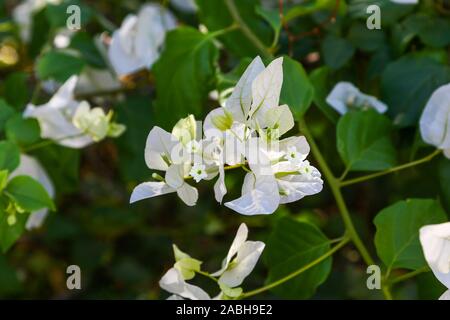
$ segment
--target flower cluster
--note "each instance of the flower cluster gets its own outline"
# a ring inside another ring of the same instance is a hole
[[[151,197],[174,192],[189,206],[195,205],[198,199],[198,190],[187,182],[192,179],[197,183],[203,179],[209,180],[219,176],[214,186],[215,198],[220,204],[227,191],[225,180],[225,170],[233,168],[242,167],[247,173],[244,180],[241,197],[224,205],[243,215],[271,214],[282,204],[297,201],[306,196],[316,194],[322,190],[323,184],[320,172],[306,161],[310,148],[305,138],[296,136],[281,139],[294,125],[293,115],[287,105],[279,106],[280,95],[283,79],[282,58],[276,59],[266,67],[258,56],[247,68],[223,107],[212,110],[206,117],[202,128],[195,120],[193,116],[180,120],[170,133],[158,127],[153,128],[148,137],[145,150],[145,160],[149,168],[166,172],[164,177],[154,173],[155,181],[142,183],[135,188],[130,199],[131,203]]]
[[[210,274],[201,270],[201,266],[202,262],[189,256],[185,253],[179,250],[177,246],[173,245],[175,260],[176,262],[172,268],[168,270],[159,282],[161,288],[173,294],[169,299],[211,300],[211,296],[199,287],[185,282],[194,278],[198,272],[213,279],[217,282],[221,291],[214,299],[230,299],[237,298],[242,295],[242,290],[239,286],[243,283],[244,279],[251,273],[264,249],[265,243],[258,241],[247,241],[248,229],[245,224],[241,224],[233,242],[225,259],[223,260],[221,269],[214,273]]]
[[[83,148],[95,142],[98,142],[107,137],[118,137],[124,132],[125,126],[112,122],[113,112],[106,114],[100,107],[91,108],[87,101],[79,101],[75,99],[74,92],[78,80],[78,76],[72,76],[62,85],[51,99],[45,105],[36,106],[30,103],[27,107],[24,113],[24,117],[37,119],[40,125],[42,138],[50,139],[63,146],[73,148]]]
[[[432,271],[438,280],[448,289],[440,298],[440,300],[450,300],[450,222],[440,224],[424,226],[420,230],[420,240],[425,257]]]

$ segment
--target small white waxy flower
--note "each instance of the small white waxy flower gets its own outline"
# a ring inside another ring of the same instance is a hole
[[[168,299],[175,300],[180,300],[179,296],[180,297],[193,300],[210,300],[210,297],[204,290],[197,286],[186,283],[181,273],[177,268],[173,267],[174,268],[169,269],[159,282],[160,287],[170,293],[174,294],[176,297],[172,296]]]
[[[20,29],[20,33],[21,39],[25,42],[29,42],[31,37],[33,14],[37,12],[43,8],[48,4],[58,4],[62,2],[62,0],[26,0],[14,8],[12,15],[14,20],[18,25]]]
[[[45,170],[37,160],[29,156],[22,154],[20,158],[20,163],[19,167],[14,170],[9,177],[9,180],[17,176],[26,175],[31,177],[40,183],[46,190],[50,197],[54,197],[55,193],[54,186]],[[31,213],[26,223],[27,230],[30,230],[41,227],[48,213],[48,209],[44,209]]]
[[[299,167],[299,173],[303,175],[304,175],[309,178],[313,176],[312,175],[314,169],[310,164],[310,162],[306,160],[301,163]]]
[[[306,155],[302,154],[299,152],[298,152],[296,147],[294,146],[290,146],[287,151],[286,153],[286,157],[289,162],[293,165],[295,166],[301,164],[306,157]]]
[[[385,113],[388,109],[385,104],[374,97],[363,93],[356,87],[352,83],[346,82],[339,82],[333,89],[326,99],[327,103],[342,115],[346,113],[352,109],[367,109],[371,108],[375,109],[378,113]]]
[[[177,153],[176,151],[183,148],[181,142],[172,134],[158,127],[154,127],[150,132],[146,142],[145,155],[145,159],[147,166],[151,169],[165,171],[164,181],[152,182],[146,182],[139,185],[134,189],[129,202],[132,203],[145,199],[169,193],[176,192],[180,199],[189,206],[194,206],[198,199],[198,192],[196,188],[189,185],[184,179],[188,175],[191,168],[191,163],[182,162],[182,158],[175,162],[172,156]]]
[[[258,241],[247,241],[248,233],[248,227],[243,223],[240,226],[227,255],[227,256],[222,263],[222,268],[211,275],[215,277],[219,277],[219,282],[231,288],[234,288],[240,286],[246,277],[252,272],[262,253],[265,247],[265,243]]]
[[[208,175],[206,171],[206,166],[203,164],[195,163],[192,167],[189,173],[197,183],[204,179],[208,177]]]
[[[166,32],[176,27],[176,21],[173,15],[163,7],[157,4],[148,4],[143,6],[137,15],[131,15],[127,16],[118,30],[114,32],[108,52],[110,62],[119,76],[122,76],[133,73],[142,69],[149,69],[159,57],[161,48],[164,42]]]
[[[95,142],[90,136],[85,134],[72,123],[73,117],[80,105],[79,101],[75,100],[74,96],[74,92],[78,77],[73,75],[63,84],[46,104],[38,106],[31,104],[28,105],[24,113],[24,117],[37,119],[40,125],[41,133],[41,137],[45,139],[50,139],[65,147],[74,148],[83,148]]]
[[[450,300],[450,222],[440,224],[423,226],[420,230],[420,240],[425,258],[436,278],[445,286],[449,289],[442,295],[440,299],[445,300]]]
[[[190,140],[186,145],[186,149],[188,153],[193,154],[199,153],[201,150],[201,145],[198,141],[194,140]]]
[[[450,159],[450,84],[447,84],[438,88],[432,95],[426,105],[420,120],[420,129],[423,140],[427,143],[434,146],[439,149],[443,150],[446,157]]]

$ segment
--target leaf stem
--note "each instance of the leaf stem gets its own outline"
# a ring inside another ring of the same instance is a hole
[[[250,297],[261,293],[271,289],[284,283],[288,281],[306,271],[310,269],[326,259],[331,256],[337,251],[347,244],[351,239],[345,235],[342,240],[335,246],[323,255],[288,275],[274,282],[260,288],[242,294],[240,298],[242,299]]]
[[[360,253],[363,259],[367,265],[373,265],[374,261],[358,234],[354,226],[340,188],[339,180],[335,177],[319,149],[303,118],[300,118],[299,125],[301,131],[305,136],[311,146],[311,150],[332,191],[347,231],[352,241]]]
[[[426,266],[413,271],[412,271],[403,275],[396,277],[395,278],[391,280],[387,280],[388,283],[390,284],[394,284],[408,280],[422,273],[424,273],[430,271],[429,267],[427,266]]]
[[[216,283],[218,283],[218,280],[214,277],[209,274],[209,273],[199,270],[200,271],[197,271],[195,272],[205,277],[211,279],[209,280],[213,280]]]
[[[233,19],[237,24],[243,33],[248,39],[261,53],[265,58],[273,58],[273,56],[266,47],[261,41],[253,32],[244,21],[241,16],[235,4],[234,0],[224,0],[230,14]]]
[[[351,185],[369,180],[386,175],[399,171],[413,167],[430,161],[442,152],[441,150],[435,150],[434,152],[427,156],[421,159],[410,162],[399,166],[388,169],[387,170],[368,175],[349,180],[341,182],[339,186],[343,187]]]

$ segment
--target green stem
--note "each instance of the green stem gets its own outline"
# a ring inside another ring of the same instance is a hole
[[[386,281],[390,284],[394,284],[405,281],[417,276],[417,275],[430,271],[429,267],[427,266],[426,266],[405,274],[401,276],[396,277],[393,279],[389,281],[390,280]]]
[[[233,19],[237,24],[249,41],[253,43],[254,45],[261,53],[265,58],[273,58],[273,56],[266,47],[261,41],[253,32],[244,21],[241,17],[239,12],[235,4],[234,0],[224,0],[229,12]]]
[[[341,182],[339,186],[343,187],[362,182],[369,180],[386,175],[399,171],[413,167],[430,161],[442,152],[441,150],[436,150],[431,154],[421,159],[414,161],[395,167],[383,171],[368,175],[349,180]]]
[[[393,297],[390,290],[390,286],[388,284],[384,284],[382,287],[382,291],[384,296],[386,300],[393,300]]]
[[[238,29],[241,27],[236,23],[233,23],[232,25],[226,28],[215,31],[207,34],[208,38],[216,38],[223,35]]]
[[[195,272],[197,273],[205,277],[206,277],[215,282],[218,283],[218,280],[214,277],[209,274],[209,273],[201,271],[201,270]]]
[[[326,259],[331,256],[337,251],[347,244],[350,240],[349,237],[344,237],[339,243],[323,255],[306,265],[297,270],[290,274],[278,280],[263,287],[242,294],[240,298],[242,299],[250,297],[261,293],[271,289],[284,283],[288,281],[306,271],[310,269]]]
[[[301,132],[303,133],[311,146],[311,150],[317,162],[329,185],[334,196],[347,231],[352,241],[358,250],[367,265],[373,265],[374,261],[358,234],[354,226],[342,194],[339,181],[333,174],[317,145],[304,120],[305,119],[300,119],[299,123]]]

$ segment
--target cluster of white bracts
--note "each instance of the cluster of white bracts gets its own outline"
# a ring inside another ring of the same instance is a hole
[[[221,269],[209,276],[216,278],[220,287],[221,291],[214,299],[222,299],[226,297],[237,298],[243,291],[239,287],[247,276],[251,273],[259,259],[265,247],[265,243],[258,241],[247,241],[248,229],[245,224],[241,224],[234,240],[225,259],[223,260]],[[172,268],[168,270],[159,283],[161,288],[173,294],[169,299],[211,300],[211,296],[199,287],[185,282],[194,278],[196,273],[200,271],[202,262],[191,257],[174,246],[174,253],[176,262]]]
[[[245,177],[242,189],[242,197],[224,204],[243,215],[271,214],[282,204],[297,201],[306,196],[316,194],[322,190],[323,184],[320,172],[306,161],[310,149],[305,137],[279,138],[294,126],[293,116],[287,105],[278,106],[283,79],[282,58],[276,59],[266,68],[259,57],[256,57],[244,73],[234,89],[225,106],[211,111],[207,116],[203,125],[203,135],[193,116],[180,120],[170,133],[158,127],[153,128],[148,137],[145,152],[146,163],[150,169],[165,171],[164,178],[156,175],[157,181],[143,183],[137,186],[131,196],[131,203],[147,198],[174,192],[188,205],[194,206],[198,199],[198,191],[187,180],[198,182],[203,179],[209,180],[219,176],[214,187],[216,201],[220,203],[227,192],[225,184],[225,170],[230,167],[244,167],[248,172]]]

